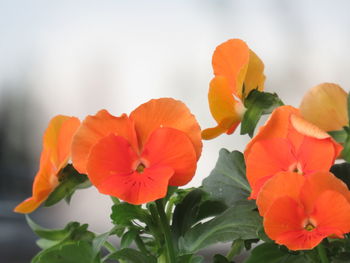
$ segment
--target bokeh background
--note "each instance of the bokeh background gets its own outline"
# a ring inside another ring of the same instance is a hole
[[[231,38],[242,38],[265,62],[266,90],[278,93],[285,103],[297,106],[306,90],[322,82],[336,82],[349,91],[350,81],[350,1],[344,0],[265,0],[209,0],[145,1],[123,0],[77,1],[68,0],[52,1],[0,0],[0,261],[6,263],[26,263],[38,250],[34,242],[36,238],[29,229],[23,216],[12,212],[13,207],[31,194],[31,184],[38,165],[43,132],[50,118],[58,113],[82,118],[104,108],[116,115],[131,111],[140,104],[152,98],[173,97],[185,102],[198,119],[204,129],[214,124],[207,105],[208,84],[212,76],[211,55],[217,45]],[[70,219],[89,223],[92,230],[105,233],[111,226],[109,218],[111,202],[107,196],[99,195],[94,188],[76,193],[69,207],[63,203],[48,209],[40,209],[31,216],[46,227],[63,227]],[[230,136],[225,135],[211,141],[205,141],[202,157],[198,164],[197,174],[189,186],[198,186],[214,166],[220,148],[243,150],[248,138],[237,133]],[[218,246],[217,249],[225,253],[226,246]],[[210,257],[212,249],[205,252]]]

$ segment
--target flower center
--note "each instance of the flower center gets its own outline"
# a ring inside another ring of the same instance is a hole
[[[145,169],[145,165],[142,163],[141,163],[137,166],[136,171],[139,173],[143,173],[144,169]]]
[[[307,219],[303,225],[303,228],[308,231],[311,231],[315,229],[316,227],[316,223],[310,218],[311,219]]]
[[[309,223],[303,228],[308,231],[313,231],[311,230],[315,229],[315,226],[310,223]]]
[[[303,174],[303,172],[301,164],[298,162],[297,162],[293,163],[293,164],[289,166],[288,171],[300,174]]]

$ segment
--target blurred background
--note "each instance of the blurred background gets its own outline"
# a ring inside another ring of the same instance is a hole
[[[50,1],[0,0],[0,257],[3,263],[27,263],[38,250],[35,244],[36,238],[27,225],[23,215],[15,214],[11,211],[18,203],[31,195],[32,180],[38,167],[43,132],[52,116],[62,114],[83,118],[103,108],[107,109],[113,114],[129,113],[140,104],[152,98],[173,97],[186,103],[195,115],[203,128],[213,126],[214,122],[210,115],[207,103],[208,84],[212,77],[211,56],[217,45],[231,38],[240,38],[246,41],[265,63],[266,91],[277,92],[285,103],[297,106],[306,90],[322,82],[336,82],[348,91],[350,84],[350,2],[346,0],[327,1],[297,0],[262,0],[238,1],[230,0],[122,1],[114,0],[92,1]],[[69,207],[63,203],[47,209],[40,209],[31,215],[35,220],[46,227],[63,227],[70,219],[88,223],[93,231],[106,232],[111,226],[109,217],[111,202],[107,196],[98,195],[95,188],[77,192]],[[249,137],[236,134],[230,136],[224,135],[212,141],[205,141],[203,153],[198,165],[197,174],[189,186],[198,186],[215,165],[219,149],[224,147],[230,150],[243,150]],[[225,245],[216,248],[225,252]],[[210,249],[205,254],[212,255]]]

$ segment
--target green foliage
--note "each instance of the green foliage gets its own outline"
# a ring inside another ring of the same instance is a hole
[[[274,93],[269,93],[260,91],[256,90],[252,90],[244,101],[244,104],[247,109],[243,117],[241,124],[241,128],[240,135],[247,134],[252,137],[256,126],[258,122],[263,114],[269,114],[276,108],[283,105],[283,103],[279,97]]]
[[[231,263],[227,258],[222,255],[218,254],[216,254],[215,256],[214,254],[213,263]]]
[[[328,133],[333,139],[339,143],[344,143],[346,140],[348,136],[347,132],[343,129],[344,130],[330,131]]]
[[[96,263],[101,262],[95,258],[93,253],[93,249],[90,243],[86,241],[80,241],[76,242],[70,241],[72,242],[68,242],[54,246],[48,249],[43,251],[34,258],[30,263]]]
[[[237,202],[235,206],[231,207],[221,214],[210,220],[204,223],[199,223],[187,231],[183,239],[179,239],[180,243],[179,245],[182,251],[192,253],[196,252],[215,243],[232,241],[236,239],[252,239],[257,238],[257,232],[261,225],[261,218],[256,210],[255,202],[245,201]]]
[[[137,250],[129,248],[124,248],[109,255],[106,259],[126,260],[127,262],[134,263],[156,263],[157,261],[157,259],[153,256],[146,255]]]
[[[183,255],[179,256],[176,262],[177,263],[202,263],[204,259],[203,258],[202,256],[190,254],[185,254],[187,255]]]
[[[151,217],[146,209],[141,208],[141,206],[132,205],[128,203],[123,202],[123,203],[116,204],[112,206],[112,212],[111,216],[110,216],[113,221],[114,224],[124,226],[131,226],[133,220],[138,220],[142,222],[147,224],[151,221]]]
[[[343,149],[341,154],[342,158],[348,162],[350,162],[350,123],[348,123],[348,126],[343,127],[343,130],[337,131],[332,131],[328,133],[337,141],[337,142],[342,143],[344,148]],[[349,92],[347,99],[347,105],[348,115],[350,111],[350,94]]]
[[[91,232],[87,230],[88,226],[87,224],[80,225],[80,223],[76,222],[72,222],[68,224],[62,229],[47,229],[40,226],[30,219],[29,216],[26,216],[26,221],[27,219],[28,224],[35,233],[40,237],[44,239],[53,241],[82,240],[86,240],[91,241],[94,237],[95,235]]]
[[[290,253],[287,249],[284,249],[277,245],[273,243],[263,243],[253,249],[248,259],[243,262],[246,263],[260,263],[264,262],[273,263],[304,263],[311,262],[305,255],[299,254],[294,254]]]
[[[196,222],[200,221],[200,220],[220,214],[227,209],[227,208],[226,204],[221,201],[213,200],[205,200],[200,204],[199,209],[197,215]]]
[[[78,173],[70,163],[65,168],[61,170],[58,176],[60,181],[59,185],[55,189],[49,196],[45,202],[45,206],[52,206],[60,201],[65,198],[68,203],[69,203],[72,196],[77,189],[89,187],[91,185],[86,175]]]
[[[243,154],[237,151],[230,152],[225,149],[221,149],[219,154],[219,158],[214,169],[212,171],[208,177],[203,180],[203,189],[209,193],[210,193],[212,199],[215,199],[224,202],[228,206],[232,206],[238,201],[247,199],[250,194],[251,189],[246,179],[245,172],[245,165],[244,158]]]
[[[179,237],[183,237],[190,228],[201,220],[220,214],[227,209],[226,205],[220,201],[210,200],[207,193],[200,189],[194,189],[186,195],[180,203],[176,207],[173,213],[172,223],[171,230],[172,231],[175,244],[178,244]]]
[[[172,227],[172,231],[177,240],[179,236],[183,236],[186,231],[195,223],[198,215],[199,210],[199,206],[203,197],[205,193],[199,189],[195,189],[186,195],[182,201],[182,202],[177,205],[175,209],[173,214]]]
[[[125,248],[129,247],[139,233],[139,231],[134,229],[132,229],[124,233],[124,234],[121,239],[120,246],[121,248]]]
[[[344,129],[347,134],[346,140],[345,141],[343,145],[344,148],[343,149],[341,153],[342,158],[348,162],[350,162],[350,128],[348,127],[344,127]]]
[[[336,177],[340,179],[350,188],[350,163],[344,162],[345,163],[337,164],[333,165],[330,170]]]
[[[38,244],[43,250],[40,252],[33,258],[32,263],[54,263],[58,262],[63,263],[84,263],[82,262],[91,263],[99,263],[99,256],[101,248],[106,241],[110,233],[108,232],[98,236],[88,230],[88,225],[75,222],[68,223],[63,229],[54,229],[52,230],[41,227],[33,221],[27,216],[26,218],[28,223],[31,228],[41,239],[38,240]]]

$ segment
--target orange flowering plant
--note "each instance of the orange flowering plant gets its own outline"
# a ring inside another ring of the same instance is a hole
[[[68,223],[64,228],[51,230],[38,225],[26,214],[27,223],[39,237],[38,244],[42,250],[33,258],[32,263],[92,263],[115,262],[150,263],[189,263],[210,262],[201,255],[203,249],[220,242],[232,242],[226,255],[214,254],[212,261],[216,263],[240,262],[237,257],[243,252],[245,263],[276,262],[350,262],[350,133],[348,113],[350,108],[348,94],[336,84],[324,83],[313,88],[304,96],[298,108],[284,104],[276,94],[264,91],[264,64],[243,40],[231,39],[221,44],[215,49],[212,59],[214,77],[210,82],[208,96],[210,112],[217,124],[213,128],[201,129],[195,117],[184,103],[171,98],[153,99],[139,106],[129,114],[114,115],[103,109],[81,121],[74,117],[59,115],[51,120],[44,134],[39,169],[34,179],[31,196],[14,208],[15,212],[29,214],[42,206],[51,206],[63,200],[69,202],[77,190],[93,186],[102,194],[111,197],[112,204],[110,217],[114,227],[106,232],[98,234],[88,230],[88,225],[75,222]],[[215,167],[199,187],[183,188],[195,175],[198,161],[202,152],[202,139],[212,139],[225,133],[232,134],[240,126],[240,134],[251,137],[243,153],[222,149]],[[256,130],[262,115],[270,115],[265,123]]]

